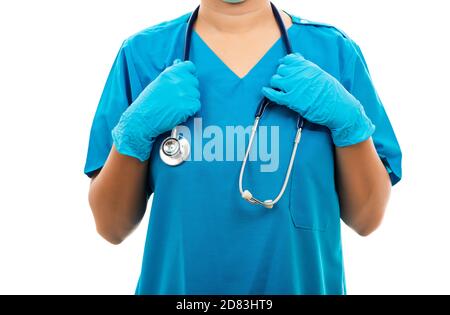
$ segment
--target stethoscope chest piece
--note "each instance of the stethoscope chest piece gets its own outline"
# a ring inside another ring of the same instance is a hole
[[[172,131],[171,136],[163,140],[160,147],[160,157],[164,163],[170,166],[176,166],[182,163],[188,159],[190,152],[190,145],[187,139],[178,134],[176,127]]]

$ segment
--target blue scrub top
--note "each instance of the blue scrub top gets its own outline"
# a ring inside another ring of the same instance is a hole
[[[213,161],[197,160],[193,156],[205,150],[222,150],[207,142],[215,136],[212,131],[203,139],[192,141],[192,160],[175,167],[166,166],[160,159],[158,150],[161,142],[168,134],[163,134],[155,140],[150,158],[148,180],[148,196],[154,194],[141,272],[135,294],[346,294],[340,228],[340,207],[336,187],[334,149],[329,130],[325,127],[307,124],[304,129],[289,184],[283,197],[273,209],[252,205],[241,198],[238,187],[241,159],[228,160],[224,153]],[[110,73],[93,121],[84,173],[89,176],[104,165],[112,146],[111,131],[123,113],[145,87],[177,58],[182,58],[185,29],[189,13],[174,20],[148,28],[126,39],[119,51]],[[332,26],[310,22],[291,15],[294,24],[287,30],[295,52],[299,52],[339,80],[363,105],[367,114],[377,127],[372,139],[394,185],[401,179],[401,151],[386,113],[372,83],[366,63],[358,45],[342,32]],[[253,124],[255,110],[262,97],[261,88],[267,85],[285,51],[282,41],[278,40],[244,78],[239,78],[214,53],[194,31],[192,41],[191,60],[196,64],[199,77],[202,109],[195,117],[201,117],[203,128],[216,125],[225,136],[227,126],[249,126]],[[248,162],[243,187],[248,187],[257,198],[273,199],[281,187],[289,160],[296,128],[296,114],[281,105],[268,109],[261,122],[261,126],[279,126],[279,166],[277,172],[260,172],[261,161]],[[195,118],[190,118],[184,125],[193,131]],[[224,145],[229,139],[220,139]]]

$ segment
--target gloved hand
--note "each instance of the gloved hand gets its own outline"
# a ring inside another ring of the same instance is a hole
[[[186,121],[189,117],[195,114],[201,107],[200,100],[199,83],[197,78],[195,65],[189,61],[182,62],[179,60],[175,60],[174,64],[166,69],[154,80],[148,85],[122,115],[117,125],[113,128],[112,133],[113,142],[118,152],[122,154],[134,157],[142,161],[146,160],[150,157],[151,147],[155,138],[161,134],[170,130],[181,123]]]
[[[363,107],[357,99],[353,96],[332,76],[313,63],[305,59],[302,55],[297,53],[288,55],[281,59],[276,74],[271,78],[270,87],[264,87],[261,93],[269,99],[279,104],[284,105],[297,112],[310,122],[326,126],[330,129],[334,144],[339,147],[353,145],[368,139],[373,134],[375,127],[366,115]]]

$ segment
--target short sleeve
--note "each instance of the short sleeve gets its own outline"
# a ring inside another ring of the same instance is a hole
[[[401,165],[402,155],[401,150],[392,126],[382,103],[373,84],[366,62],[359,46],[351,40],[349,40],[351,46],[349,56],[347,57],[348,61],[344,69],[344,73],[342,76],[342,83],[350,93],[358,99],[363,106],[366,113],[376,127],[375,131],[372,137],[375,147],[380,158],[389,174],[393,186],[402,178],[402,169]]]
[[[124,41],[114,61],[105,85],[91,126],[88,150],[85,165],[84,172],[87,176],[91,177],[95,171],[103,167],[111,149],[113,143],[111,133],[112,130],[119,120],[122,114],[132,102],[138,92],[141,88],[140,83],[129,52],[126,41]]]

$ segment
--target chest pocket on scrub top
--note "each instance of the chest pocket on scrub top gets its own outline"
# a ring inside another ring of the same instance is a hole
[[[294,163],[290,185],[289,204],[289,209],[292,220],[295,227],[301,229],[319,231],[323,231],[327,229],[333,217],[339,218],[339,208],[338,198],[335,187],[334,176],[334,147],[328,130],[326,127],[315,125],[308,123],[304,128],[302,137],[300,142],[298,154]]]

